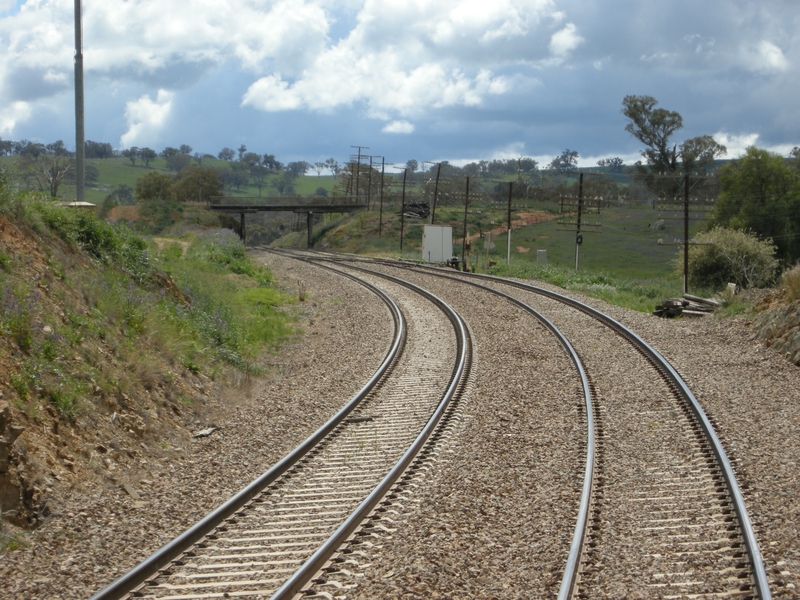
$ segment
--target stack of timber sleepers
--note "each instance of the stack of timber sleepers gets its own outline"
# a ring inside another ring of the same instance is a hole
[[[705,316],[706,314],[713,313],[716,308],[720,306],[720,302],[712,299],[708,299],[695,296],[688,294],[684,294],[682,298],[675,298],[664,300],[662,304],[656,306],[653,314],[660,317],[669,318],[680,316],[693,316],[691,317]]]

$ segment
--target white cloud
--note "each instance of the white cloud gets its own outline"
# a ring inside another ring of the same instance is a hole
[[[765,72],[779,72],[787,70],[789,66],[789,62],[779,47],[771,42],[762,40],[755,47],[746,49],[744,61],[746,66],[751,70]]]
[[[659,60],[663,60],[677,56],[675,53],[671,53],[660,51],[649,55],[641,55],[640,60],[644,62],[651,62]]]
[[[789,153],[797,144],[792,143],[786,144],[768,145],[758,144],[759,134],[755,133],[739,134],[739,135],[722,132],[718,132],[713,136],[716,141],[727,147],[727,154],[726,158],[738,158],[745,154],[746,149],[751,146],[756,146],[787,157]]]
[[[552,35],[549,47],[551,53],[557,57],[561,58],[565,57],[578,46],[585,40],[577,32],[576,26],[572,23],[568,23],[564,28]]]
[[[97,74],[123,81],[139,80],[174,89],[202,76],[209,69],[231,60],[246,69],[264,73],[276,67],[291,75],[299,73],[324,46],[330,22],[324,7],[325,0],[240,0],[198,1],[188,4],[183,0],[105,0],[84,4],[84,62],[87,73],[87,85]],[[70,0],[30,0],[16,13],[0,19],[0,64],[7,66],[0,80],[0,87],[20,95],[26,93],[22,88],[30,89],[31,72],[52,85],[38,90],[38,98],[52,95],[54,84],[69,85],[73,66],[74,40],[73,35],[74,3]]]
[[[152,144],[156,139],[161,128],[165,125],[170,113],[173,94],[161,88],[158,92],[155,102],[147,95],[143,95],[138,100],[127,102],[125,113],[129,129],[121,136],[120,143],[123,148]]]
[[[413,133],[415,128],[413,124],[407,121],[403,120],[397,120],[389,123],[383,127],[382,132],[388,133],[401,134],[408,134]]]
[[[481,106],[489,96],[505,94],[516,84],[519,77],[497,75],[497,69],[525,62],[536,64],[547,58],[547,50],[540,48],[532,55],[531,46],[539,28],[545,28],[544,36],[549,36],[561,20],[551,0],[498,0],[492,3],[475,0],[420,0],[411,3],[404,0],[367,0],[359,11],[356,25],[346,37],[328,45],[298,77],[283,77],[275,71],[254,82],[243,96],[242,103],[266,111],[305,109],[324,111],[363,102],[367,116],[389,120],[399,116],[409,117],[433,109],[456,106]],[[562,57],[583,40],[572,23],[554,34],[551,49]]]
[[[23,122],[30,118],[31,114],[31,110],[30,105],[26,102],[18,101],[5,106],[0,107],[0,134],[9,135],[13,132],[14,128],[19,122]]]
[[[747,148],[756,144],[759,134],[755,133],[743,134],[731,134],[720,131],[713,135],[716,142],[727,148],[727,158],[736,158],[744,154]]]

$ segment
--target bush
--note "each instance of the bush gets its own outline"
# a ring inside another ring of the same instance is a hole
[[[775,257],[776,248],[771,239],[760,240],[750,231],[715,227],[709,231],[698,234],[695,239],[702,245],[690,245],[689,250],[689,281],[693,286],[720,289],[730,282],[736,282],[741,288],[761,287],[766,286],[774,281],[779,262]],[[678,273],[683,274],[682,251],[677,263]]]
[[[784,273],[783,278],[784,287],[786,288],[789,301],[797,300],[800,296],[800,263]]]

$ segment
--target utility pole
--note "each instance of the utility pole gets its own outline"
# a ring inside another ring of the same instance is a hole
[[[370,211],[371,195],[371,187],[372,169],[373,157],[370,155],[368,184],[367,205],[367,210]]]
[[[580,173],[579,180],[579,191],[578,202],[577,223],[576,244],[575,257],[575,269],[578,270],[579,258],[579,248],[582,243],[581,222],[583,203],[583,173]]]
[[[683,290],[684,294],[688,293],[688,266],[689,244],[689,176],[687,172],[684,176],[684,262],[684,275]]]
[[[380,190],[380,199],[379,222],[379,239],[382,235],[382,217],[383,205],[384,183],[385,159],[386,158],[382,157],[381,181]]]
[[[438,189],[440,175],[441,169],[441,161],[438,165],[435,183],[433,202],[433,205],[431,215],[430,224],[434,224],[436,205],[437,205]]]
[[[404,169],[403,178],[402,196],[401,207],[401,221],[400,244],[400,250],[402,251],[403,247],[404,227],[405,198],[406,181],[406,177],[408,169]]]
[[[355,146],[352,145],[349,147],[358,148],[356,167],[355,197],[355,202],[358,203],[359,189],[359,175],[360,171],[361,149],[369,149],[369,147]]]
[[[75,48],[74,67],[75,89],[76,161],[76,201],[85,202],[85,143],[84,120],[84,76],[83,69],[81,0],[75,0],[74,5],[75,33]]]
[[[467,241],[467,219],[469,199],[469,183],[470,179],[468,175],[466,178],[465,207],[463,229],[462,259],[462,267],[466,272],[466,263],[465,261]]]
[[[511,216],[512,198],[512,194],[513,182],[509,182],[508,210],[507,215],[507,264],[511,265],[510,264],[511,246]]]

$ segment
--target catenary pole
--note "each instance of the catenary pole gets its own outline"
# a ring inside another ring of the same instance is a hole
[[[509,182],[508,210],[507,215],[507,237],[508,235],[507,244],[507,264],[511,265],[510,264],[511,246],[511,220],[512,198],[513,182]]]
[[[82,43],[82,29],[81,0],[74,0],[75,38],[74,74],[75,82],[75,106],[76,172],[76,201],[81,202],[85,201],[85,144],[84,121],[84,83]]]

